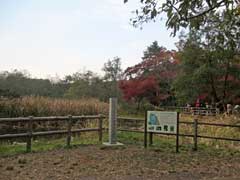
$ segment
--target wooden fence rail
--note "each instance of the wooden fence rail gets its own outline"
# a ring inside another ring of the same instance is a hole
[[[10,134],[6,134],[0,135],[0,140],[6,139],[17,138],[26,138],[26,150],[27,152],[31,152],[32,146],[32,138],[35,137],[41,136],[58,135],[62,135],[66,134],[67,135],[66,142],[66,146],[69,147],[71,143],[71,138],[72,134],[82,132],[86,132],[97,131],[99,136],[99,141],[102,141],[102,137],[103,127],[102,123],[105,116],[101,115],[89,116],[74,116],[68,115],[70,116],[66,116],[46,117],[35,117],[31,116],[29,117],[9,118],[0,118],[0,124],[7,123],[9,123],[26,122],[28,126],[27,128],[27,132],[25,133]],[[67,121],[67,130],[56,130],[52,131],[34,132],[33,129],[33,123],[35,122],[48,121],[59,121],[59,120],[63,121]],[[96,128],[73,129],[72,128],[73,124],[73,120],[98,120],[98,127]]]
[[[68,119],[70,117],[68,116],[51,116],[47,117],[32,117],[34,118],[33,120],[34,122],[47,121],[53,121],[60,120],[64,121]],[[1,123],[16,122],[24,122],[29,121],[29,120],[31,116],[29,117],[25,117],[9,118],[0,118],[0,125]],[[81,119],[83,120],[88,119],[88,120],[92,119],[105,118],[105,116],[101,115],[91,115],[87,116],[72,116],[72,120],[77,120]]]
[[[6,139],[19,138],[26,138],[26,148],[27,152],[31,152],[32,146],[32,138],[34,137],[54,135],[67,135],[66,140],[66,145],[68,148],[71,144],[71,138],[72,134],[83,132],[89,132],[93,131],[98,132],[99,140],[102,141],[103,129],[104,131],[103,125],[103,121],[106,117],[102,115],[90,116],[74,116],[68,115],[70,116],[43,117],[37,117],[29,116],[31,117],[9,118],[0,118],[0,124],[9,123],[26,122],[28,126],[27,127],[27,132],[23,133],[11,134],[6,134],[0,135],[0,140]],[[185,121],[181,121],[178,123],[192,126],[193,130],[193,134],[184,134],[180,133],[179,136],[193,138],[194,145],[192,149],[197,150],[198,142],[198,138],[213,139],[218,140],[233,141],[240,142],[240,138],[215,137],[211,136],[207,136],[199,134],[198,130],[199,126],[210,126],[221,127],[240,128],[240,125],[220,124],[215,123],[199,122],[196,118],[193,122]],[[60,121],[67,121],[67,126],[66,130],[57,130],[38,132],[34,132],[33,125],[34,122],[51,121]],[[120,125],[124,122],[129,122],[136,126],[141,127],[137,129],[130,129],[118,128],[119,131],[123,131],[140,133],[144,133],[143,126],[144,128],[144,119],[138,118],[134,118],[118,117],[118,121]],[[78,120],[98,120],[98,127],[96,128],[72,129],[73,125],[73,121]],[[165,135],[176,136],[176,134],[168,133],[163,133],[159,132],[156,134]],[[151,132],[150,138],[152,143],[153,137]],[[180,128],[181,130],[181,125]]]
[[[185,121],[179,121],[179,124],[182,124],[191,125],[193,129],[193,134],[185,134],[179,133],[179,136],[185,137],[189,137],[193,138],[194,145],[193,146],[193,150],[197,150],[198,142],[198,138],[212,139],[216,140],[220,140],[236,142],[240,142],[240,137],[238,138],[219,137],[209,136],[204,135],[200,135],[198,131],[199,126],[209,126],[220,127],[224,128],[225,127],[236,128],[240,128],[240,125],[238,125],[214,123],[198,122],[197,118],[196,120],[195,118],[193,122]],[[120,121],[126,121],[128,122],[132,120],[134,123],[132,124],[136,124],[135,121],[137,121],[141,122],[143,128],[144,126],[144,119],[136,118],[132,118],[120,117],[117,119],[121,122],[118,124],[124,124]],[[142,129],[126,129],[121,128],[117,129],[120,131],[133,132],[140,133],[144,133],[144,130]],[[170,133],[164,133],[158,132],[155,134],[165,135],[176,136],[176,134]],[[153,136],[152,138],[153,133],[149,133],[149,138],[151,143],[153,138]],[[180,128],[181,130],[181,125]]]

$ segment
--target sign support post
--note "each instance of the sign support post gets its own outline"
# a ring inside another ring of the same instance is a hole
[[[176,129],[177,127],[176,132],[176,153],[180,152],[179,151],[179,112],[177,112],[177,125]]]
[[[147,109],[145,112],[145,116],[144,129],[144,148],[147,148]]]
[[[150,132],[149,135],[149,145],[150,147],[153,143],[153,132]]]

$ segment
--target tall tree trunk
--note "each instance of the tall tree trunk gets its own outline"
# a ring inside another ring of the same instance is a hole
[[[223,95],[222,100],[224,107],[225,112],[226,110],[226,105],[225,107],[226,102],[225,101],[226,97],[227,85],[229,83],[227,83],[229,75],[229,71],[230,65],[229,60],[226,67],[226,71],[224,79],[224,80]]]
[[[211,103],[215,103],[219,101],[219,98],[218,98],[215,85],[213,75],[214,74],[210,73],[210,77],[211,91],[212,98],[214,102]],[[208,57],[208,62],[210,66],[211,67],[215,65],[212,63],[212,58],[210,54],[208,54],[208,55],[207,59]]]
[[[219,99],[217,95],[216,88],[214,82],[213,76],[211,74],[210,76],[211,89],[211,93],[214,103],[215,103],[219,101]]]
[[[139,98],[137,102],[137,114],[139,112],[142,99],[143,98]]]

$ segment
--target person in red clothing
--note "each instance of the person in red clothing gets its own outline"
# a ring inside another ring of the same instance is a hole
[[[195,106],[196,107],[200,107],[200,101],[199,97],[196,101]]]

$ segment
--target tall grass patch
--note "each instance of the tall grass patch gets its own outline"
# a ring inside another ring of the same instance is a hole
[[[66,99],[56,99],[45,97],[37,97],[27,96],[25,97],[8,100],[0,100],[0,116],[3,117],[13,117],[36,116],[57,116],[70,115],[68,114],[75,115],[90,115],[103,114],[107,114],[108,110],[108,104],[93,98],[83,99],[72,100]]]

